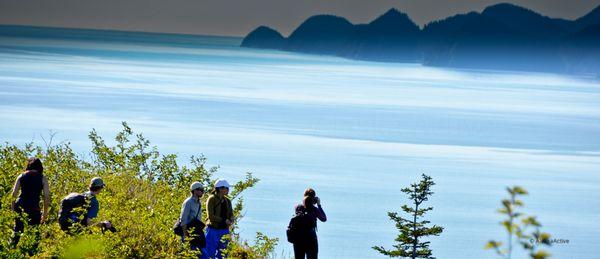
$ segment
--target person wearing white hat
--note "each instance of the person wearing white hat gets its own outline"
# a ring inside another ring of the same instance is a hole
[[[200,250],[202,254],[200,258],[206,258],[204,248],[206,244],[203,228],[204,228],[204,224],[202,221],[202,217],[201,198],[204,193],[204,186],[199,182],[193,182],[190,186],[190,196],[183,202],[180,217],[180,224],[183,230],[182,241],[191,237],[189,240],[190,244],[192,250]],[[194,232],[190,232],[191,228]]]
[[[223,236],[230,234],[230,228],[234,221],[233,212],[231,201],[227,196],[229,192],[230,184],[224,179],[220,179],[215,182],[214,189],[211,195],[207,200],[207,213],[208,215],[206,237],[206,253],[209,258],[223,258],[222,252],[227,246],[227,242],[222,239]]]

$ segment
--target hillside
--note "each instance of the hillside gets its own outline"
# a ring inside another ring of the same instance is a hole
[[[600,66],[600,59],[595,59],[597,48],[597,26],[600,22],[600,6],[578,19],[568,20],[548,17],[526,8],[511,4],[503,3],[487,7],[481,13],[475,12],[460,14],[426,24],[421,30],[405,13],[395,9],[391,9],[367,24],[351,24],[346,18],[330,15],[319,15],[311,17],[304,22],[288,38],[272,36],[280,33],[272,32],[264,36],[257,35],[255,30],[245,38],[257,44],[241,44],[244,47],[275,49],[296,52],[339,56],[353,59],[386,62],[397,62],[420,63],[431,66],[528,71],[538,71],[562,73],[600,73],[596,68]],[[276,38],[277,44],[268,43]]]

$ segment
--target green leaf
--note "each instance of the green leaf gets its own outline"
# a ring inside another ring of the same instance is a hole
[[[494,249],[498,248],[502,246],[502,242],[494,241],[495,240],[492,240],[488,241],[484,247],[484,249]]]
[[[543,250],[540,250],[536,252],[530,256],[535,259],[545,259],[550,257],[550,254],[547,252]]]
[[[528,193],[525,189],[519,186],[514,186],[512,189],[514,193],[521,195],[527,195]]]

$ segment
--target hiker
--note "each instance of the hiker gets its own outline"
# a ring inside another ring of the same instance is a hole
[[[206,250],[208,258],[223,258],[222,252],[227,246],[227,240],[222,240],[224,236],[230,233],[230,228],[234,221],[232,205],[230,200],[227,196],[229,192],[230,185],[225,179],[220,179],[215,182],[214,189],[207,201],[207,213],[208,215],[206,237]]]
[[[301,236],[293,243],[295,259],[314,259],[318,258],[317,226],[317,218],[324,223],[327,219],[325,213],[321,206],[320,199],[312,188],[308,188],[304,193],[304,196],[302,204],[298,204],[295,208],[296,215],[304,215],[310,223],[304,225],[309,227],[307,234]]]
[[[303,206],[296,206],[294,216],[290,220],[287,229],[286,233],[288,242],[294,244],[295,251],[300,251],[300,248],[304,247],[307,241],[308,240],[312,240],[312,236],[315,228],[316,228],[316,221],[312,220],[311,215],[310,217]],[[309,203],[309,197],[304,197],[303,204]],[[304,252],[301,258],[304,258]],[[300,254],[295,257],[300,257]]]
[[[12,247],[16,247],[20,239],[21,234],[24,230],[24,224],[23,220],[27,220],[28,226],[36,226],[45,222],[47,218],[50,204],[50,193],[47,179],[43,174],[43,165],[39,158],[31,157],[28,161],[25,171],[18,176],[15,182],[12,192],[13,201],[12,206],[13,211],[19,214],[15,221],[14,232],[11,241]],[[41,213],[40,206],[40,197],[43,193],[44,198],[43,201],[43,213]],[[39,240],[39,233],[36,229],[36,240]],[[29,251],[31,256],[35,251]],[[37,245],[33,250],[37,249]],[[17,194],[19,194],[17,199]]]
[[[71,193],[64,198],[61,203],[61,208],[59,212],[59,223],[62,230],[73,234],[72,226],[77,228],[82,227],[97,226],[101,227],[103,231],[108,230],[112,232],[116,231],[111,222],[107,221],[102,221],[95,223],[94,220],[98,215],[100,207],[99,208],[99,203],[96,197],[102,190],[106,186],[100,177],[95,177],[90,181],[89,190],[83,194],[77,193]],[[79,229],[75,229],[76,232]]]
[[[186,238],[192,238],[189,242],[192,250],[201,250],[201,258],[206,258],[206,252],[205,250],[206,242],[203,229],[204,229],[205,225],[202,221],[201,202],[201,198],[204,193],[204,188],[200,182],[193,182],[190,187],[191,195],[183,202],[180,217],[180,225],[182,229],[181,239],[184,243]],[[188,231],[193,228],[193,233]]]

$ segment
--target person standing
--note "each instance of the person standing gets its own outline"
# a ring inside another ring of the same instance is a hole
[[[304,225],[310,226],[305,235],[304,235],[298,240],[293,243],[295,259],[317,259],[318,257],[317,223],[317,219],[322,222],[326,222],[327,218],[325,213],[322,208],[320,199],[312,188],[309,188],[305,190],[302,204],[298,204],[295,208],[296,215],[302,215],[309,223]]]
[[[227,196],[229,192],[230,185],[225,179],[220,179],[215,182],[214,189],[207,201],[207,213],[208,215],[206,237],[206,251],[208,258],[223,258],[222,252],[227,246],[227,241],[223,240],[223,236],[230,234],[230,228],[234,222],[233,211],[231,201]]]
[[[190,241],[190,246],[192,250],[199,250],[201,254],[200,258],[206,258],[206,242],[203,229],[205,224],[202,221],[201,198],[204,193],[204,188],[200,182],[195,182],[191,184],[190,189],[191,195],[183,202],[180,217],[180,224],[183,231],[182,240],[183,242],[191,237]],[[189,231],[193,228],[193,232]]]
[[[12,204],[12,209],[19,214],[15,221],[14,232],[12,237],[11,244],[14,248],[18,244],[21,234],[24,230],[24,224],[23,220],[27,220],[28,226],[37,226],[46,221],[50,204],[50,196],[49,185],[47,179],[43,174],[43,165],[39,158],[32,157],[28,161],[25,171],[18,176],[15,182],[12,192],[13,201]],[[41,213],[40,206],[40,197],[43,193],[44,198],[43,203],[43,213]],[[37,239],[39,241],[39,234],[36,230]],[[29,251],[31,255],[35,251]]]

